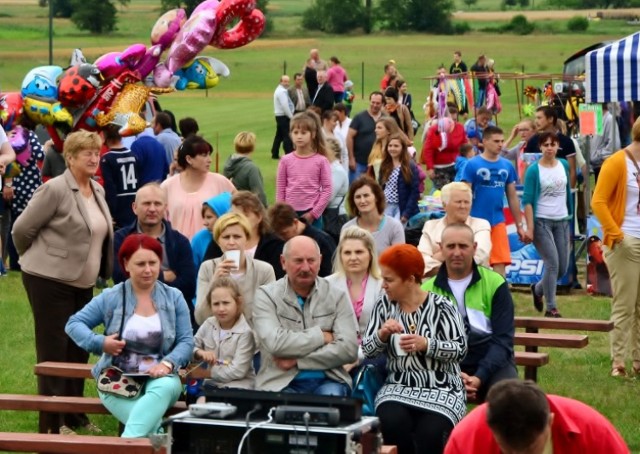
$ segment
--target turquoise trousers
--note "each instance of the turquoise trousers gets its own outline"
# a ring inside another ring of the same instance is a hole
[[[139,394],[134,398],[127,398],[105,393],[99,392],[99,396],[104,405],[125,427],[122,437],[127,438],[142,438],[158,432],[163,417],[167,410],[175,404],[182,391],[182,385],[178,375],[172,375],[148,380]]]

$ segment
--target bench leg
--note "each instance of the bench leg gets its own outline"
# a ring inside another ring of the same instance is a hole
[[[537,367],[535,366],[525,366],[525,379],[530,380],[537,382]]]

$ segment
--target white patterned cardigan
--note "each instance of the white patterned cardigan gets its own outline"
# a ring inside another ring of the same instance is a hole
[[[385,294],[377,301],[372,313],[362,345],[365,356],[371,358],[383,353],[387,356],[388,377],[376,397],[376,407],[387,401],[392,401],[441,414],[450,419],[455,426],[466,413],[466,392],[461,378],[459,363],[467,353],[467,341],[463,321],[457,310],[449,299],[431,292],[420,307],[413,313],[409,314],[401,311],[397,303],[390,301]],[[428,338],[428,348],[426,352],[411,353],[405,356],[397,356],[390,342],[385,343],[380,340],[377,333],[381,326],[389,319],[396,319],[404,328],[404,333],[409,334],[409,326],[416,324],[417,334]]]

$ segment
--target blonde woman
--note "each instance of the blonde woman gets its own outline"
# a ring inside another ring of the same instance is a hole
[[[353,307],[354,313],[358,322],[358,336],[359,342],[369,322],[374,305],[382,294],[382,281],[378,264],[375,241],[371,233],[357,226],[351,226],[341,231],[340,240],[334,260],[334,273],[326,278],[332,284],[346,292]],[[350,370],[355,366],[363,362],[365,356],[359,347],[357,362],[346,367]]]
[[[252,231],[251,225],[243,214],[235,213],[229,213],[220,217],[215,224],[213,234],[215,242],[219,245],[223,253],[222,257],[204,261],[198,273],[196,296],[195,318],[197,323],[201,324],[212,315],[211,308],[205,301],[212,281],[221,277],[231,277],[236,280],[240,288],[245,303],[243,312],[247,320],[251,325],[252,315],[252,304],[255,292],[259,286],[275,281],[275,276],[273,268],[270,264],[246,256],[245,250]],[[238,257],[237,262],[233,257],[236,253]]]

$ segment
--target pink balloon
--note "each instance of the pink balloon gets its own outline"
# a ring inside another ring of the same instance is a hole
[[[186,12],[182,9],[174,9],[168,11],[157,20],[152,29],[151,36],[151,43],[154,45],[160,45],[163,51],[171,45],[178,34],[181,28],[186,21]]]
[[[144,56],[140,60],[134,69],[140,73],[141,79],[143,79],[152,72],[157,65],[159,61],[163,50],[160,44],[149,47],[146,51]]]
[[[145,55],[147,50],[146,46],[142,44],[135,44],[130,46],[122,52],[112,52],[105,54],[97,59],[94,64],[100,71],[106,81],[110,80],[122,73],[125,70],[133,70],[140,62]]]
[[[221,2],[218,0],[206,0],[202,2],[193,10],[192,15],[193,15],[200,12],[204,10],[213,10],[215,11]]]
[[[216,25],[216,15],[215,11],[205,9],[198,13],[192,15],[182,28],[170,48],[167,61],[167,68],[173,73],[192,60],[208,45],[215,31]]]
[[[155,86],[162,88],[167,88],[171,85],[173,73],[167,68],[166,63],[161,63],[155,67],[153,74],[153,82]]]

